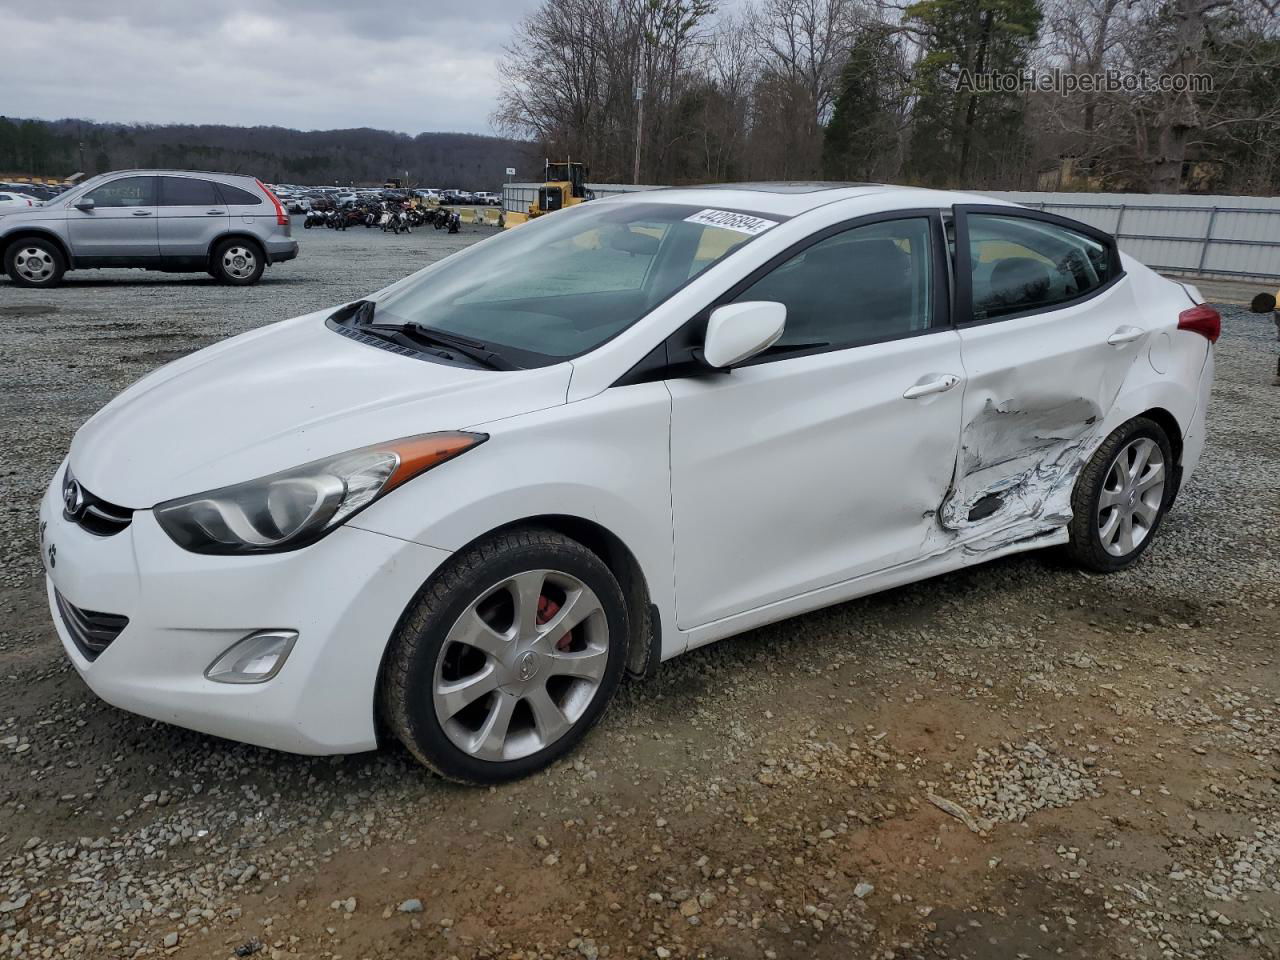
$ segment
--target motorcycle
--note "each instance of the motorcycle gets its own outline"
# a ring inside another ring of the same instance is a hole
[[[308,211],[304,223],[304,228],[309,229],[316,227],[325,225],[325,212],[314,208]]]
[[[385,218],[382,223],[382,229],[385,231],[389,230],[396,234],[412,232],[412,226],[407,211],[402,207],[397,208],[392,207],[384,214]]]

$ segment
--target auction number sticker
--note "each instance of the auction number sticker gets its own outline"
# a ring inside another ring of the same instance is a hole
[[[686,218],[685,221],[702,225],[721,228],[752,235],[757,235],[777,226],[779,222],[746,214],[714,209],[704,209]]]

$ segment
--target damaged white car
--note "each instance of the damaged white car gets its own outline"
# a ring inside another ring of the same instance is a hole
[[[127,390],[80,428],[39,509],[50,606],[68,655],[89,686],[118,707],[221,736],[303,753],[351,753],[394,736],[424,763],[457,780],[496,783],[536,771],[569,750],[600,717],[625,672],[648,674],[663,660],[756,626],[1017,551],[1060,545],[1088,570],[1120,570],[1144,553],[1201,454],[1219,318],[1193,288],[1164,279],[1118,251],[1112,238],[1082,224],[977,196],[885,186],[763,185],[641,192],[566,209],[473,246],[361,301],[261,328],[168,365]]]

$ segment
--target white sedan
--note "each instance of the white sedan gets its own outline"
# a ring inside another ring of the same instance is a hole
[[[626,672],[643,676],[678,654],[770,622],[1019,551],[1058,546],[1087,570],[1125,569],[1143,554],[1201,455],[1219,318],[1192,287],[1166,280],[1117,250],[1113,238],[1086,225],[979,196],[887,186],[749,185],[636,193],[569,208],[479,243],[358,302],[262,327],[161,368],[125,391],[80,428],[39,509],[53,620],[72,663],[100,697],[127,710],[217,735],[301,753],[371,750],[388,734],[446,777],[483,784],[524,776],[563,755],[598,721]]]
[[[43,202],[36,198],[26,194],[10,191],[0,191],[0,215],[28,209],[34,206],[42,206]]]

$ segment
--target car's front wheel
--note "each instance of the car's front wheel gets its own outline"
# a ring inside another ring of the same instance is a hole
[[[220,243],[215,250],[212,260],[213,275],[224,283],[243,286],[256,283],[261,277],[265,268],[265,259],[261,249],[249,241],[234,239]]]
[[[1174,489],[1174,460],[1169,439],[1162,426],[1147,417],[1136,417],[1117,428],[1096,451],[1077,478],[1072,500],[1073,513],[1068,550],[1081,566],[1101,572],[1117,571],[1134,563],[1150,545],[1160,525]]]
[[[379,711],[390,730],[423,763],[450,779],[484,785],[517,779],[541,769],[572,749],[603,714],[622,677],[626,654],[628,614],[620,586],[602,559],[578,542],[548,529],[526,528],[497,533],[458,554],[428,582],[403,617],[388,650],[379,685]]]
[[[60,249],[50,241],[34,237],[20,239],[9,246],[5,256],[5,271],[17,286],[44,288],[56,286],[60,281],[66,269],[66,261]]]

